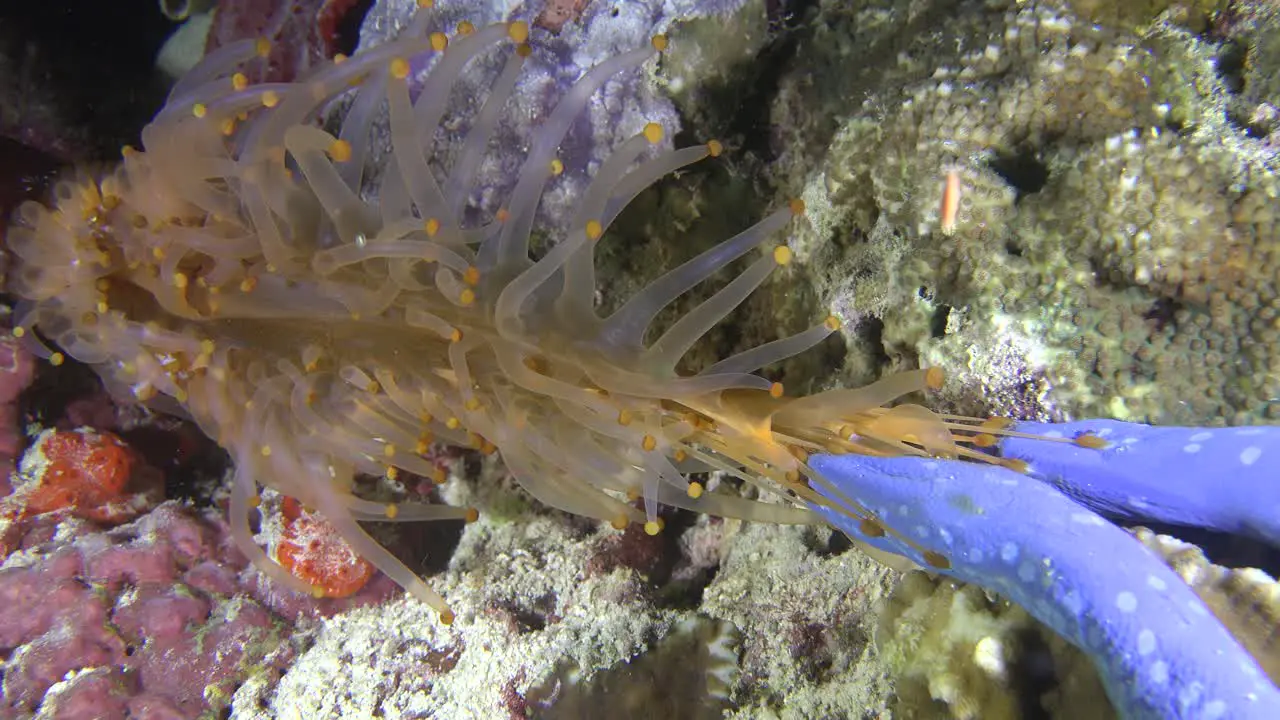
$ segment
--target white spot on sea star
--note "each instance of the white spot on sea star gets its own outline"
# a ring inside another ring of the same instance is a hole
[[[1013,542],[1006,542],[1001,549],[1001,557],[1004,562],[1011,564],[1016,561],[1018,554],[1018,547]]]
[[[1138,650],[1139,654],[1144,656],[1153,653],[1156,647],[1156,641],[1155,634],[1149,629],[1144,629],[1138,634]]]
[[[1116,607],[1122,612],[1129,613],[1135,611],[1138,603],[1136,595],[1129,591],[1122,591],[1116,597]]]
[[[1255,463],[1260,457],[1262,453],[1261,448],[1254,446],[1250,446],[1241,451],[1239,458],[1241,463],[1246,466],[1249,466]]]
[[[1191,443],[1183,447],[1183,451],[1187,453],[1196,453],[1200,451],[1202,446],[1196,443]]]
[[[1074,616],[1077,616],[1083,611],[1084,605],[1083,601],[1079,593],[1076,589],[1072,589],[1063,594],[1061,603],[1064,608]]]

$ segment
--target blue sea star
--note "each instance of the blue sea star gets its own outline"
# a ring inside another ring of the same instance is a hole
[[[1097,420],[1063,424],[1022,423],[1016,432],[1072,437],[1089,431],[1110,443],[1102,450],[1022,438],[1005,438],[1000,452],[1029,463],[1026,475],[999,466],[922,458],[880,458],[858,455],[814,456],[810,465],[843,493],[879,513],[883,521],[927,548],[944,554],[952,564],[943,573],[1003,594],[1091,656],[1115,706],[1124,717],[1199,720],[1280,717],[1280,692],[1182,579],[1133,537],[1094,510],[1125,519],[1179,523],[1256,536],[1275,544],[1280,536],[1280,491],[1269,458],[1280,454],[1280,428],[1165,428],[1121,422]],[[920,553],[891,536],[869,537],[839,512],[815,506],[827,519],[854,538],[926,564]],[[830,500],[842,502],[833,492],[823,491]]]

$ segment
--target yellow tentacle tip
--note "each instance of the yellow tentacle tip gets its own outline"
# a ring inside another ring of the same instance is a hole
[[[992,417],[983,421],[979,427],[986,430],[1003,430],[1007,429],[1013,425],[1012,419],[1001,417]]]
[[[720,156],[723,152],[723,146],[720,141],[713,139],[706,143],[706,146],[709,156],[714,158]]]
[[[644,527],[645,533],[651,536],[655,536],[661,532],[664,526],[664,522],[660,517],[645,523]]]
[[[517,21],[509,24],[508,29],[508,35],[510,39],[517,43],[524,43],[528,40],[530,31],[528,23],[523,21]]]
[[[662,140],[664,133],[663,127],[659,123],[651,122],[646,124],[642,130],[642,134],[649,143],[656,144]]]
[[[988,448],[992,447],[997,443],[997,439],[995,436],[988,433],[981,433],[972,437],[972,441],[975,447],[982,448]]]
[[[840,330],[842,326],[840,319],[833,315],[829,315],[824,321],[824,326],[829,330],[833,332]]]
[[[439,616],[440,622],[444,625],[448,626],[452,625],[456,617],[454,612],[446,608],[446,609],[440,612]]]
[[[333,161],[338,162],[346,162],[351,159],[353,151],[350,142],[346,140],[339,139],[332,142],[327,150],[328,154]]]
[[[806,210],[806,204],[801,198],[795,198],[788,202],[789,209],[793,216],[799,216],[804,214]]]
[[[1024,460],[1016,458],[1005,458],[1000,463],[1003,467],[1025,475],[1029,470],[1029,464]]]
[[[662,34],[657,34],[651,39],[651,43],[654,49],[661,53],[666,50],[668,46],[668,37]]]
[[[867,537],[874,538],[882,537],[886,534],[884,528],[877,522],[873,519],[867,518],[863,518],[859,524],[859,531]]]
[[[695,481],[688,484],[687,493],[690,498],[695,499],[700,498],[703,494],[705,490],[704,486],[700,483]]]
[[[788,265],[793,258],[793,254],[790,248],[786,246],[776,246],[773,251],[773,258],[776,263],[783,266]]]
[[[1093,449],[1104,449],[1110,444],[1102,438],[1093,434],[1087,433],[1078,436],[1074,439],[1074,443],[1078,446]]]

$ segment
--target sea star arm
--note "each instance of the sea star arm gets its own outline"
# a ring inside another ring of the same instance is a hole
[[[848,495],[877,512],[885,523],[950,559],[949,575],[1003,594],[1090,655],[1098,668],[1114,704],[1125,717],[1210,720],[1224,717],[1270,719],[1280,716],[1280,692],[1263,674],[1254,660],[1213,616],[1188,585],[1129,534],[1047,484],[998,466],[914,458],[881,458],[847,455],[810,457],[810,466]],[[831,522],[855,538],[926,564],[921,556],[891,536],[867,537],[846,515],[818,507]]]

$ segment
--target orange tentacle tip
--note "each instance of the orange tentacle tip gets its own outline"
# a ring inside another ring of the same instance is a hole
[[[950,568],[951,564],[948,558],[941,554],[933,551],[924,551],[923,556],[926,563],[932,567],[945,570]]]
[[[1088,433],[1084,433],[1074,438],[1074,443],[1081,447],[1093,449],[1103,449],[1109,446],[1109,443],[1100,436]]]

